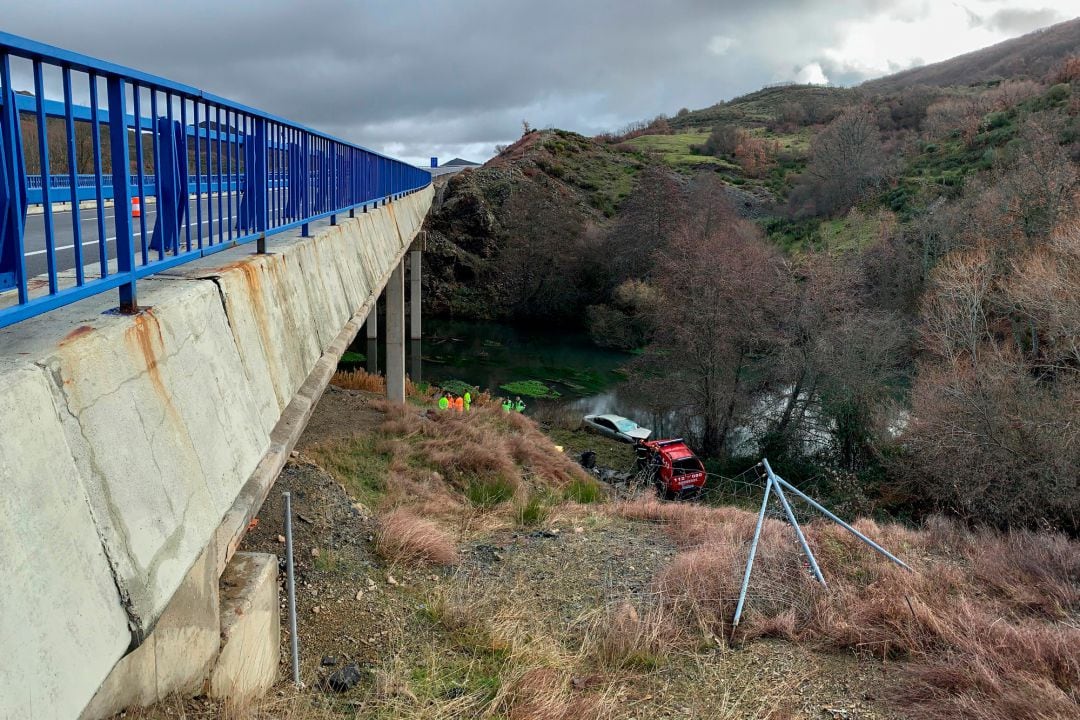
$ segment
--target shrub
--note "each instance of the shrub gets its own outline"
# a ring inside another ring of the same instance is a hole
[[[409,510],[402,508],[398,508],[380,518],[376,546],[381,555],[391,562],[406,563],[419,562],[440,565],[454,565],[458,559],[456,544],[452,536],[433,522],[419,517]]]
[[[345,365],[355,365],[366,361],[366,355],[351,351],[346,351],[341,357],[338,364]]]
[[[734,125],[724,124],[715,126],[701,149],[706,154],[721,157],[729,157],[733,155],[745,132]]]
[[[1062,60],[1058,67],[1054,69],[1049,77],[1049,81],[1055,85],[1080,81],[1080,55],[1072,55]]]

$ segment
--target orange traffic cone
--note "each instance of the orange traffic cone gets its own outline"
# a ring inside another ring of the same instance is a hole
[[[140,200],[137,196],[132,199],[132,217],[137,218],[141,217],[141,213]]]

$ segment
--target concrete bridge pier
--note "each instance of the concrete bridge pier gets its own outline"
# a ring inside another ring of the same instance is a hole
[[[386,384],[388,401],[398,403],[405,403],[405,342],[404,269],[405,261],[403,257],[392,272],[385,290],[386,306]]]
[[[421,329],[421,255],[422,249],[415,243],[410,253],[410,340],[417,341],[422,338]]]
[[[377,312],[378,298],[373,302],[365,323],[366,326],[367,340],[376,340],[378,337]]]

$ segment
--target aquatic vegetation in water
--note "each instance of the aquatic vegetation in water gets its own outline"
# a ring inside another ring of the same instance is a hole
[[[471,394],[478,394],[478,388],[463,381],[458,379],[447,379],[436,384],[445,392],[449,392],[455,395],[464,395],[467,391]]]
[[[538,380],[528,380],[526,381],[515,381],[501,385],[501,389],[513,395],[524,396],[534,398],[556,398],[560,397],[560,393]]]
[[[356,364],[366,362],[366,356],[365,354],[352,351],[345,351],[338,362],[342,364]]]

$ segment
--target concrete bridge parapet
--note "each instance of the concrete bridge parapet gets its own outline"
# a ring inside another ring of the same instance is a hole
[[[192,667],[172,679],[158,667],[152,680],[144,678],[149,662],[174,662],[165,635],[149,641],[159,625],[181,640],[187,631],[176,608],[204,601],[218,610],[216,582],[277,475],[340,357],[361,326],[392,273],[398,273],[431,203],[431,187],[325,228],[314,237],[272,242],[268,254],[206,261],[140,281],[140,314],[127,316],[111,313],[103,296],[0,330],[0,561],[0,649],[5,659],[0,678],[0,717],[64,718],[99,715],[200,683],[208,683],[221,646],[221,627],[209,620],[202,636],[206,650],[183,658]],[[260,589],[269,577],[265,561],[244,561],[258,571]],[[236,679],[217,672],[215,684],[229,688]]]

